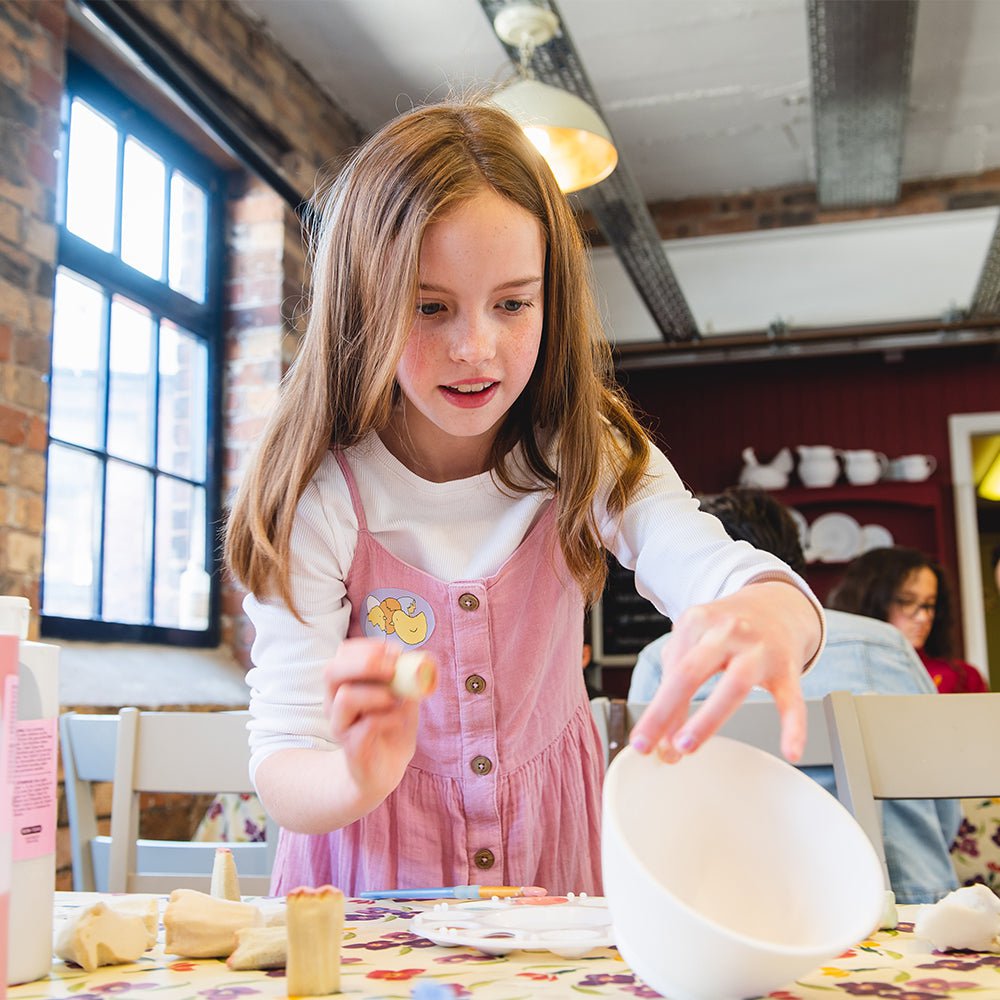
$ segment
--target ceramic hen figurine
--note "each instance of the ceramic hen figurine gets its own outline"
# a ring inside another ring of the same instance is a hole
[[[794,466],[793,456],[789,448],[783,447],[768,464],[759,464],[755,451],[752,447],[745,447],[742,452],[744,466],[740,474],[739,481],[740,486],[774,490],[782,489],[787,486],[790,474]]]

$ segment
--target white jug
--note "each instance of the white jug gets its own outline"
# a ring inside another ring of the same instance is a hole
[[[891,478],[904,481],[919,482],[924,481],[932,475],[937,466],[936,459],[930,455],[913,454],[901,456],[893,460],[888,467]]]
[[[806,487],[825,487],[833,485],[836,481],[840,472],[840,467],[834,447],[828,445],[810,446],[799,445],[796,449],[799,455],[798,472],[799,478]]]
[[[860,449],[856,450],[842,450],[839,454],[843,462],[845,475],[849,483],[856,485],[865,485],[874,483],[879,481],[888,469],[888,460],[885,454],[869,449]]]

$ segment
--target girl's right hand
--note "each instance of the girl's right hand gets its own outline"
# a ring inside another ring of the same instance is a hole
[[[349,772],[362,796],[371,799],[373,807],[397,787],[415,751],[419,707],[417,700],[399,699],[389,689],[399,652],[378,639],[351,638],[344,640],[324,669],[324,710],[332,738],[342,747]]]

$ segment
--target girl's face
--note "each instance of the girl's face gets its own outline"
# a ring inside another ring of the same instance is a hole
[[[899,585],[890,603],[888,611],[888,622],[900,629],[916,650],[922,649],[933,626],[938,592],[937,576],[929,567],[924,566],[912,571]]]
[[[536,363],[543,325],[545,245],[541,225],[524,209],[486,188],[425,230],[419,258],[419,289],[414,321],[395,375],[404,398],[383,438],[392,453],[416,473],[440,481],[465,477],[485,471],[489,449],[503,420],[527,384]]]

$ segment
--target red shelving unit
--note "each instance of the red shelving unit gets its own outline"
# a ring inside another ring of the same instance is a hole
[[[867,486],[839,484],[823,488],[798,487],[774,492],[774,497],[787,506],[798,510],[810,525],[824,513],[839,512],[852,516],[860,525],[877,524],[884,526],[892,535],[895,544],[916,548],[942,563],[948,563],[947,540],[944,527],[944,499],[941,485],[932,481],[918,483],[885,481]],[[840,562],[813,562],[808,565],[806,578],[822,602],[827,593],[840,578],[847,560]]]

